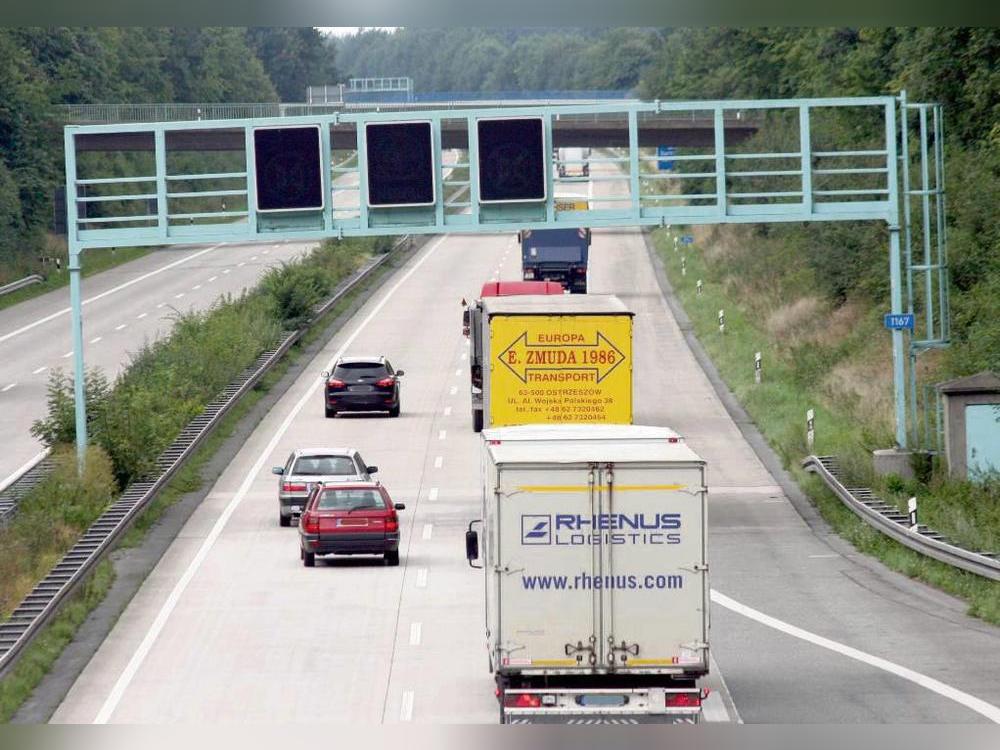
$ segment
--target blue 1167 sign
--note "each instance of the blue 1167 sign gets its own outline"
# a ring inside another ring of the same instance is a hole
[[[884,327],[891,330],[914,330],[914,314],[910,313],[904,314],[895,314],[889,313],[884,315]]]
[[[682,235],[679,239],[680,243],[686,245],[691,244],[695,241],[692,235]]]
[[[657,147],[657,157],[667,157],[674,156],[676,151],[675,147],[662,145]],[[657,164],[658,170],[664,171],[673,169],[675,165],[674,161],[670,159],[658,159]]]

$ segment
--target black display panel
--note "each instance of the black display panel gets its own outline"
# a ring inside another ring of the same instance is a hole
[[[258,211],[306,210],[318,210],[324,207],[320,132],[317,126],[257,128],[253,131],[255,171],[256,203]]]
[[[407,122],[403,123],[366,123],[366,142],[368,205],[372,207],[419,206],[433,205],[435,201],[435,184],[431,122]]]
[[[544,136],[541,118],[512,118],[489,120],[477,120],[479,181],[480,202],[543,201],[546,197],[546,167],[544,155]]]

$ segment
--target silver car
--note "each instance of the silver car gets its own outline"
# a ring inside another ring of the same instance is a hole
[[[356,449],[346,448],[312,448],[295,450],[289,456],[284,466],[273,467],[272,472],[280,477],[278,485],[279,513],[279,524],[284,527],[289,526],[293,517],[301,514],[309,495],[310,485],[316,482],[373,482],[371,475],[377,472],[377,466],[367,466]]]

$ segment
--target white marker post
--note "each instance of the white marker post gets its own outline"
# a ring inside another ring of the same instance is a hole
[[[698,279],[696,283],[696,290],[698,295],[701,295],[703,290],[703,283],[701,279]]]
[[[908,514],[910,531],[917,532],[918,526],[917,497],[909,497],[908,504]]]
[[[754,362],[754,367],[755,383],[759,385],[762,381],[762,355],[759,351],[755,353]]]
[[[807,445],[810,451],[813,449],[815,440],[814,417],[814,409],[808,409],[806,415],[807,431],[806,435],[807,441]]]
[[[676,236],[673,237],[674,249],[675,254],[678,250],[678,239],[680,239]]]
[[[725,334],[725,320],[724,309],[719,309],[718,314],[719,330],[720,334]]]
[[[681,272],[682,276],[686,276],[686,260],[685,256],[682,255],[681,260]]]

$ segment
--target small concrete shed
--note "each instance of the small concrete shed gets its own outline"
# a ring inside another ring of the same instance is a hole
[[[936,386],[943,398],[945,452],[950,474],[954,477],[971,478],[984,471],[1000,471],[1000,376],[992,372],[986,371],[977,374],[940,383]]]

